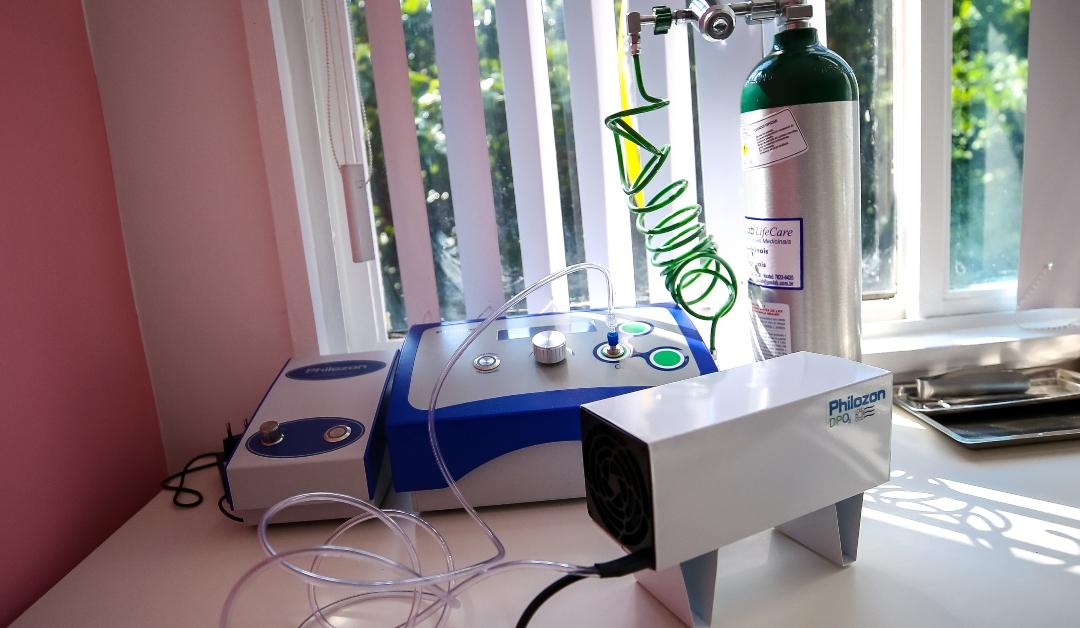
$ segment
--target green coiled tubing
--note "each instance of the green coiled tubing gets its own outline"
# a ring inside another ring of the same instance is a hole
[[[644,104],[617,112],[604,119],[605,126],[614,134],[623,192],[628,196],[628,208],[635,216],[635,227],[643,235],[651,264],[659,268],[666,288],[677,305],[691,316],[710,322],[710,350],[715,354],[718,321],[731,310],[737,298],[737,283],[731,267],[718,253],[712,237],[707,234],[702,217],[702,206],[696,202],[677,209],[672,207],[689,185],[688,179],[678,179],[665,186],[643,204],[638,204],[637,197],[654,178],[670,155],[670,143],[657,147],[630,125],[629,118],[663,109],[669,105],[669,100],[652,96],[646,90],[643,82],[639,57],[635,54],[632,59],[638,93]],[[623,148],[624,140],[632,143],[648,155],[636,176],[630,180]],[[720,283],[727,289],[727,299],[717,307],[710,307],[713,293]]]

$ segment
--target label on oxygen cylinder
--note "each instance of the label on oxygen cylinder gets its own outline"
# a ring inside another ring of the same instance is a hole
[[[742,153],[742,164],[744,169],[767,166],[801,154],[808,150],[808,146],[795,118],[788,107],[754,122],[741,125]]]
[[[747,250],[749,262],[749,272],[748,281],[759,286],[787,290],[803,290],[803,280],[802,218],[757,218],[746,216]]]
[[[752,320],[754,345],[757,359],[762,360],[780,356],[791,353],[790,310],[788,304],[778,303],[751,303]]]

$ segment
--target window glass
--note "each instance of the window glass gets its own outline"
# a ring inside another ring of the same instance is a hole
[[[952,128],[951,157],[950,288],[960,289],[1003,281],[1015,281],[1017,275],[1020,231],[1024,129],[1026,108],[1028,32],[1030,0],[954,0],[952,27]]]
[[[421,164],[441,314],[444,319],[465,319],[461,272],[443,126],[438,69],[436,65],[430,0],[401,0],[401,7]],[[508,297],[524,288],[522,265],[506,117],[504,84],[500,57],[494,0],[474,0],[472,4],[479,60],[480,88],[483,102],[496,215],[504,291]],[[577,199],[565,40],[562,28],[562,0],[549,0],[545,5],[545,23],[551,79],[551,93],[568,264],[584,260],[579,203]],[[372,132],[372,162],[377,180],[372,183],[384,283],[384,296],[391,328],[396,332],[405,331],[403,296],[385,181],[381,141],[377,132],[378,113],[375,101],[363,1],[349,3],[357,54],[357,70]],[[571,303],[579,305],[587,301],[586,278],[580,273],[570,277]]]
[[[431,4],[429,0],[404,0],[401,4],[406,47],[413,97],[422,174],[424,183],[442,319],[462,319],[466,317],[456,227],[454,218],[433,33]],[[493,0],[473,0],[474,23],[479,60],[480,82],[478,86],[482,94],[498,234],[504,291],[508,296],[524,288],[506,120],[504,91]]]
[[[1018,177],[1008,180],[1009,167],[1018,169],[1022,154],[1011,151],[1016,134],[1022,151],[1024,88],[1026,84],[1027,3],[1023,0],[958,0],[954,4],[954,109],[952,277],[954,287],[985,281],[1015,273],[1019,196]],[[866,296],[892,295],[895,291],[895,208],[892,173],[892,2],[888,0],[831,0],[827,4],[829,45],[851,63],[860,85],[863,223],[863,283]],[[438,70],[436,66],[430,0],[402,0],[401,7],[441,315],[446,319],[465,318],[460,266],[443,130]],[[494,0],[472,0],[480,67],[480,77],[498,226],[504,290],[508,296],[524,287]],[[580,199],[578,195],[564,20],[564,0],[543,0],[544,20],[567,264],[584,261]],[[358,79],[367,110],[373,172],[372,193],[389,327],[396,332],[405,330],[405,316],[392,217],[389,204],[362,0],[349,3],[356,49]],[[638,301],[649,301],[643,242],[632,228]],[[571,305],[587,304],[587,277],[578,273],[570,277]],[[984,201],[986,184],[1003,180],[1012,186],[1003,197],[1016,198],[1010,214],[1005,198]],[[621,35],[624,1],[613,2],[613,14]],[[1010,34],[1022,32],[1022,55],[1016,52],[1018,38],[1001,35],[1002,24]],[[1011,254],[998,245],[1004,239],[1012,239]],[[1018,100],[1015,96],[1017,77],[1021,77]],[[1004,58],[1002,67],[989,67]]]
[[[895,258],[896,240],[895,197],[893,185],[893,0],[830,0],[826,4],[828,46],[843,57],[852,67],[859,85],[860,108],[862,224],[862,276],[864,297],[890,296],[895,293]]]
[[[564,0],[545,0],[543,10],[550,93],[555,139],[566,261],[568,265],[585,261],[576,157],[573,134],[573,125],[564,16]],[[588,305],[587,276],[579,272],[568,276],[571,308]]]
[[[404,34],[413,100],[421,169],[430,230],[438,296],[442,318],[447,319],[463,319],[465,315],[460,263],[453,211],[439,88],[438,71],[436,66],[431,7],[426,0],[406,0],[401,4]]]
[[[480,86],[483,102],[501,261],[503,286],[507,299],[525,288],[523,272],[506,116],[504,83],[499,48],[494,0],[472,0],[480,72]],[[517,310],[524,310],[526,306],[523,302]]]

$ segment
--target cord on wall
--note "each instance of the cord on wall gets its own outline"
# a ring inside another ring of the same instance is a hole
[[[331,157],[340,172],[352,259],[355,264],[376,260],[373,221],[367,187],[371,179],[370,169],[357,143],[357,133],[363,135],[368,161],[372,154],[365,109],[362,97],[356,93],[352,59],[345,52],[353,50],[347,12],[344,16],[344,24],[332,27],[327,0],[320,0],[323,31],[324,65],[326,85],[326,125]],[[354,86],[354,95],[360,115],[361,128],[357,129],[351,95],[340,86]],[[341,142],[341,157],[338,153],[338,142],[335,136],[335,119],[345,132]],[[343,5],[332,9],[338,11],[346,9]]]

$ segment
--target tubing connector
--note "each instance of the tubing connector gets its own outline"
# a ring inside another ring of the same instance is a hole
[[[670,7],[662,6],[653,7],[654,28],[652,33],[657,34],[667,34],[674,20],[674,15]]]
[[[654,26],[653,35],[663,35],[668,33],[672,25],[695,19],[694,15],[688,10],[674,10],[669,7],[661,5],[653,7],[653,15],[644,15],[635,11],[627,13],[626,21],[630,55],[637,55],[640,51],[640,37],[642,24],[650,23]]]

